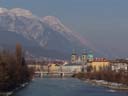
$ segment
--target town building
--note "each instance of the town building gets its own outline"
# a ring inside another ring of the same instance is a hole
[[[113,60],[110,62],[111,66],[111,70],[114,71],[118,72],[121,71],[126,71],[124,72],[128,71],[128,60],[124,59],[116,59],[118,60]]]
[[[97,71],[106,70],[110,65],[109,61],[107,59],[103,58],[96,58],[90,63],[91,65],[90,66],[92,67],[92,71]]]
[[[62,65],[62,70],[63,72],[74,73],[78,73],[82,71],[82,65],[78,64],[67,64],[63,66]]]
[[[49,64],[48,67],[48,72],[53,73],[58,72],[58,68],[57,64]]]

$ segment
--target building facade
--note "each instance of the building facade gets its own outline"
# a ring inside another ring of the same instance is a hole
[[[118,71],[123,71],[127,72],[128,70],[128,60],[125,60],[121,59],[119,60],[113,60],[110,62],[111,66],[111,70],[113,71],[120,72]]]
[[[110,62],[104,58],[96,58],[89,64],[91,64],[92,70],[93,71],[98,71],[105,70],[110,66]]]

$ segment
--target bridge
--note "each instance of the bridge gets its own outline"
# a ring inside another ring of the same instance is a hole
[[[35,73],[35,77],[45,78],[46,77],[70,77],[74,74],[76,73],[70,72],[46,72],[40,71],[36,71]]]
[[[54,64],[43,66],[39,64],[35,64],[37,65],[29,65],[30,69],[31,67],[34,68],[35,72],[35,77],[41,77],[39,78],[48,77],[70,77],[74,74],[77,73],[76,69],[72,70],[72,67],[58,66],[55,65],[57,64]],[[79,70],[81,68],[80,66]]]

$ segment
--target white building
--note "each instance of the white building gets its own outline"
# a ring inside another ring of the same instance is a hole
[[[120,70],[124,71],[128,71],[128,61],[126,60],[113,60],[115,61],[111,61],[111,67],[112,71],[114,71],[119,72]]]
[[[82,65],[78,64],[67,64],[62,67],[63,72],[76,73],[78,73],[82,71]]]

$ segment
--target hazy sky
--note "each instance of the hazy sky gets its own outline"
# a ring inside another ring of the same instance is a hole
[[[30,10],[35,14],[39,16],[44,16],[51,15],[56,16],[66,25],[74,31],[81,33],[84,37],[88,39],[92,44],[100,50],[111,51],[117,52],[118,54],[121,53],[128,53],[128,6],[128,0],[0,0],[0,5],[1,7],[12,8],[18,7],[28,9]]]

